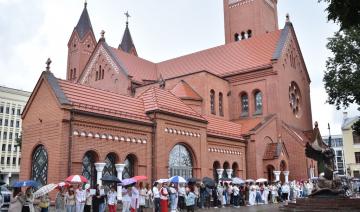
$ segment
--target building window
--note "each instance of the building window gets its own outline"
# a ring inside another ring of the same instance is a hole
[[[74,68],[73,74],[72,78],[75,79],[76,79],[76,68]]]
[[[2,151],[6,151],[6,144],[3,144],[2,147]]]
[[[248,95],[246,93],[242,93],[240,99],[241,97],[241,116],[244,117],[248,116],[249,112],[249,106]]]
[[[3,140],[6,140],[7,138],[7,132],[3,132]]]
[[[190,153],[186,147],[178,144],[174,146],[169,155],[169,177],[174,176],[181,176],[185,178],[186,179],[193,177],[192,176],[193,161]]]
[[[48,154],[44,146],[43,145],[39,145],[35,150],[32,157],[32,166],[31,170],[32,170],[31,178],[36,181],[42,186],[47,184],[48,164]]]
[[[15,108],[12,108],[12,115],[15,115]]]
[[[4,126],[8,126],[8,119],[5,119]]]
[[[19,133],[15,133],[15,139],[18,139],[19,135]]]
[[[245,32],[241,32],[241,40],[247,39],[246,38]]]
[[[210,92],[210,105],[211,113],[215,115],[216,114],[215,109],[215,92],[216,91],[212,90]]]
[[[0,118],[0,125],[2,125],[3,121],[2,123],[2,118]]]
[[[106,163],[104,168],[103,171],[103,176],[116,176],[116,170],[115,166],[116,160],[116,155],[115,155],[111,153],[112,154],[108,154],[105,159],[105,163]]]
[[[239,41],[240,39],[240,35],[237,33],[234,34],[234,39],[235,41]]]
[[[4,106],[0,106],[0,113],[3,113],[4,111]]]
[[[16,160],[15,156],[12,160],[12,163],[15,167],[16,163]]]
[[[10,111],[9,107],[6,107],[6,114],[9,114],[10,113],[9,109]]]
[[[355,159],[356,163],[360,163],[360,152],[355,152]]]
[[[262,94],[260,91],[256,91],[254,94],[255,104],[255,115],[259,115],[262,114],[263,110]]]
[[[136,158],[134,156],[130,155],[128,155],[125,160],[124,162],[125,166],[122,174],[123,175],[123,179],[127,179],[132,177],[135,176],[135,166]]]
[[[4,165],[4,157],[1,157],[1,164]]]
[[[99,72],[97,70],[96,73],[95,81],[99,80],[98,79]]]
[[[101,75],[101,79],[104,79],[104,69],[102,69]]]
[[[353,171],[353,177],[356,178],[360,178],[360,171]]]
[[[352,132],[353,136],[353,143],[356,144],[360,144],[360,136],[355,132],[357,131],[354,131]]]
[[[7,157],[7,165],[10,165],[10,157]]]
[[[250,38],[252,37],[252,30],[248,30],[247,33],[247,37]]]
[[[17,115],[21,115],[21,109],[17,109]]]
[[[19,128],[20,126],[20,121],[18,119],[16,122],[16,128]]]
[[[11,131],[9,134],[9,140],[12,140],[13,138],[13,133]]]
[[[10,120],[10,127],[13,127],[14,125],[14,120]]]
[[[86,178],[87,178],[90,185],[94,187],[96,185],[97,177],[97,173],[95,168],[95,164],[96,160],[94,154],[91,152],[87,152],[84,156],[82,162],[82,175]]]
[[[224,116],[223,107],[223,95],[220,91],[219,96],[219,112],[220,116]]]

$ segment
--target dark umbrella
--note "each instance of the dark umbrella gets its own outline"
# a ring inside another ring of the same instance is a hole
[[[104,182],[113,183],[121,183],[121,181],[115,176],[104,176],[100,179]]]
[[[39,183],[33,180],[29,180],[25,181],[18,181],[14,183],[12,187],[16,188],[25,187],[38,187],[39,185]]]
[[[187,180],[188,184],[195,184],[197,180],[196,178],[190,178]]]
[[[215,181],[212,179],[208,177],[204,177],[202,181],[205,186],[210,187],[215,187]]]

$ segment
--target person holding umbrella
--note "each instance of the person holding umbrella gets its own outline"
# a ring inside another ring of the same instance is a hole
[[[73,188],[71,187],[65,195],[65,201],[66,211],[69,212],[75,212],[75,196]]]
[[[76,212],[83,212],[84,210],[85,203],[86,199],[86,192],[87,191],[83,190],[81,183],[80,185],[79,183],[78,188],[75,193],[76,199]]]
[[[34,203],[34,198],[32,190],[31,186],[30,188],[29,186],[26,190],[24,198],[22,201],[23,203],[22,212],[33,212],[35,211],[33,203]]]
[[[55,199],[55,208],[56,212],[63,212],[65,209],[65,201],[64,188],[60,187]]]
[[[108,192],[107,196],[108,200],[108,204],[109,212],[116,212],[117,206],[117,194],[115,186],[112,186],[110,191]]]
[[[20,201],[21,198],[23,198],[23,194],[21,190],[21,188],[14,188],[13,193],[13,199],[12,197],[8,212],[18,212],[22,210],[23,202]]]

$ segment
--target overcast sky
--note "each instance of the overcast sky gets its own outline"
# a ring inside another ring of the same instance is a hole
[[[117,47],[120,43],[125,26],[126,19],[123,13],[128,10],[131,16],[129,25],[139,56],[154,62],[161,61],[223,44],[224,40],[223,7],[222,0],[92,0],[88,0],[88,9],[95,35],[99,39],[99,34],[102,29],[106,31],[105,36],[108,44]],[[67,57],[67,43],[83,9],[85,0],[0,0],[0,85],[32,91],[41,73],[45,68],[45,61],[49,56],[52,60],[51,70],[58,78],[65,78]],[[295,28],[302,52],[312,81],[311,86],[312,108],[313,120],[319,121],[323,136],[327,134],[327,122],[332,125],[332,134],[341,134],[342,111],[336,111],[334,107],[325,103],[327,98],[322,81],[326,58],[331,54],[326,48],[327,38],[332,36],[339,27],[335,24],[326,21],[325,4],[319,4],[317,0],[296,1],[292,0],[278,0],[279,27],[283,27],[285,23],[285,16],[288,12]],[[350,116],[359,115],[355,106],[347,110]]]

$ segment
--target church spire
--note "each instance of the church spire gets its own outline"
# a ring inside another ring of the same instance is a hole
[[[129,28],[129,24],[128,20],[130,16],[131,17],[127,11],[125,14],[125,15],[127,19],[126,22],[126,26],[121,43],[120,44],[118,47],[118,49],[120,49],[128,53],[133,54],[136,56],[137,56],[137,52],[135,46],[133,42]]]
[[[84,8],[81,15],[79,20],[75,28],[75,30],[78,34],[81,40],[82,40],[89,31],[93,31],[91,23],[87,9],[87,1],[85,1],[84,6]]]

